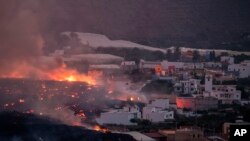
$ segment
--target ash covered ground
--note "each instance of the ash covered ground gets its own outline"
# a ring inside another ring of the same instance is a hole
[[[108,94],[107,90],[101,86],[89,85],[83,82],[66,82],[43,80],[19,79],[0,79],[0,92],[1,98],[0,102],[2,111],[18,111],[24,113],[32,113],[40,115],[47,115],[54,118],[61,119],[67,123],[72,123],[62,118],[70,118],[63,114],[68,113],[64,111],[72,112],[72,115],[79,116],[83,119],[85,118],[91,119],[92,117],[103,109],[107,108],[119,101],[112,100],[107,96]]]
[[[56,120],[51,119],[47,117],[34,115],[35,114],[27,114],[16,112],[9,112],[5,111],[0,113],[0,140],[3,141],[135,141],[132,137],[127,135],[114,133],[104,133],[86,129],[82,127],[78,126],[72,126],[66,125]]]
[[[115,105],[120,105],[125,102],[117,100],[112,100],[109,96],[108,92],[103,86],[89,85],[83,82],[70,82],[42,80],[22,79],[0,79],[0,95],[1,97],[0,102],[1,108],[0,119],[1,129],[0,139],[3,140],[44,140],[69,140],[70,137],[74,140],[119,140],[119,138],[116,138],[117,134],[98,132],[94,130],[95,122],[95,118],[103,109],[111,107]],[[121,135],[120,140],[134,140],[126,136]]]

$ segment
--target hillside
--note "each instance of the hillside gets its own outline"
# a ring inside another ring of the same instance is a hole
[[[29,114],[25,114],[14,112],[0,112],[0,140],[9,141],[98,141],[132,141],[134,140],[131,136],[122,134],[110,133],[105,133],[84,129],[83,127],[71,126],[65,125],[48,118],[44,117],[40,117],[35,115]]]

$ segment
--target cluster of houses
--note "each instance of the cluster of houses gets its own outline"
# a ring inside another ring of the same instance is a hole
[[[154,123],[165,122],[163,121],[169,120],[173,120],[174,118],[174,111],[170,109],[169,99],[156,99],[149,103],[145,106],[141,108],[139,106],[135,105],[131,106],[131,105],[126,106],[121,109],[108,109],[107,111],[100,114],[100,117],[96,118],[97,123],[101,125],[110,125],[108,124],[114,125],[112,124],[119,125],[134,125],[138,124],[132,121],[134,119],[143,119],[148,120]]]
[[[138,62],[132,61],[126,61],[122,58],[118,58],[114,56],[107,55],[103,56],[103,54],[99,56],[89,54],[86,59],[86,55],[79,56],[72,56],[69,58],[64,58],[64,62],[67,64],[78,64],[74,62],[78,62],[81,66],[84,59],[88,61],[88,71],[96,70],[101,71],[109,76],[123,76],[124,72],[128,73],[137,70],[147,78],[169,82],[173,84],[173,91],[170,95],[175,97],[173,98],[165,98],[153,99],[144,106],[134,105],[127,105],[121,108],[106,109],[96,118],[96,122],[101,125],[120,125],[131,126],[139,124],[134,121],[143,120],[147,120],[153,123],[159,123],[169,121],[174,121],[176,114],[188,117],[193,116],[200,116],[198,111],[217,109],[220,104],[231,104],[235,103],[246,104],[250,104],[250,100],[242,99],[242,92],[238,90],[236,85],[229,85],[222,82],[233,81],[240,78],[246,78],[250,77],[250,60],[245,60],[238,64],[235,63],[234,57],[228,56],[221,56],[220,61],[206,62],[173,62],[165,60],[161,61],[147,61],[142,59]],[[141,141],[171,140],[175,141],[194,140],[200,141],[205,140],[225,140],[228,136],[228,123],[223,128],[224,139],[215,136],[210,139],[204,137],[202,129],[192,127],[169,130],[159,130],[158,132],[150,133],[128,132],[123,133],[133,136],[136,140]],[[98,59],[102,62],[95,63]],[[57,54],[62,54],[62,52],[57,52]]]
[[[166,60],[159,62],[140,60],[139,64],[137,64],[133,61],[122,61],[120,68],[123,71],[132,71],[135,69],[139,69],[142,74],[153,76],[152,79],[157,79],[172,82],[174,89],[173,95],[175,95],[175,101],[170,103],[168,99],[156,99],[149,103],[144,107],[140,108],[137,106],[128,106],[121,109],[113,109],[103,113],[97,118],[97,122],[102,125],[107,124],[134,125],[137,123],[131,121],[131,119],[145,119],[155,123],[160,122],[164,122],[165,120],[174,119],[174,110],[178,114],[182,114],[186,116],[198,116],[194,114],[198,111],[217,109],[219,104],[245,103],[249,103],[249,100],[242,100],[240,91],[236,89],[236,85],[225,85],[221,83],[224,81],[234,80],[238,78],[245,78],[250,76],[250,61],[244,61],[239,64],[234,64],[234,58],[229,56],[222,56],[220,62],[204,62],[200,63],[190,62],[170,62]],[[226,69],[222,67],[226,65]],[[219,83],[214,84],[215,81]]]

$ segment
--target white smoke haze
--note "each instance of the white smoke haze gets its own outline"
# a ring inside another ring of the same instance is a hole
[[[125,81],[113,80],[109,80],[107,84],[108,86],[107,85],[110,94],[108,95],[112,98],[121,100],[125,101],[129,100],[130,101],[135,101],[140,102],[147,103],[148,101],[145,95],[141,92],[141,88],[142,84],[134,84],[130,82],[130,80]]]

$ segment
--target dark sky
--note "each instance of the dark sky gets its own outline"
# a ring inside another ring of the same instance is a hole
[[[93,32],[105,34],[112,38],[119,39],[119,38],[140,41],[157,41],[163,40],[167,43],[173,41],[186,43],[184,42],[207,41],[214,41],[231,40],[234,36],[244,32],[249,32],[250,26],[250,0],[203,0],[199,1],[195,0],[125,0],[76,0],[72,1],[64,0],[56,0],[53,5],[57,5],[50,8],[49,9],[53,11],[49,22],[51,26],[51,30],[66,30]]]
[[[162,46],[167,47],[173,45],[188,46],[194,44],[200,44],[218,42],[229,41],[237,37],[244,32],[250,32],[250,0],[152,0],[77,0],[27,0],[23,1],[17,0],[0,0],[0,6],[1,10],[0,21],[1,30],[5,30],[10,21],[16,29],[12,28],[11,30],[24,30],[28,29],[43,35],[45,39],[53,41],[55,35],[62,31],[75,31],[90,32],[104,34],[114,39],[125,39],[154,46]],[[20,14],[16,13],[24,9],[28,10],[31,17],[27,18],[17,19]],[[2,37],[7,35],[7,32],[11,33],[14,31],[1,31]],[[22,22],[14,21],[16,20],[22,20]]]

